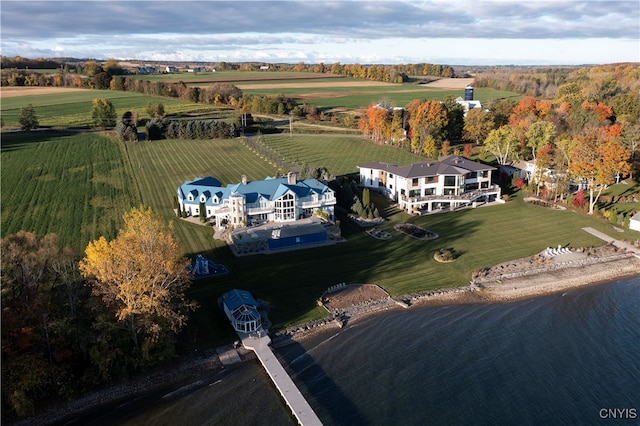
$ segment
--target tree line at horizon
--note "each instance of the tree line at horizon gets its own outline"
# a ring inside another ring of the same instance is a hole
[[[455,77],[454,68],[448,65],[425,63],[389,65],[383,64],[343,64],[336,62],[332,64],[299,62],[295,64],[280,63],[276,64],[268,64],[269,70],[287,72],[303,72],[339,75],[375,81],[401,83],[409,81],[412,76],[423,77],[441,77],[450,78]],[[123,70],[116,59],[109,59],[102,64],[95,60],[88,60],[84,61],[61,58],[46,59],[42,58],[30,59],[19,56],[13,57],[0,56],[0,67],[4,70],[8,70],[2,77],[2,85],[48,85],[51,81],[28,72],[29,68],[34,69],[55,69],[61,73],[85,74],[90,77],[99,73],[100,68],[111,75],[124,74]],[[214,66],[217,71],[258,71],[265,63],[244,62],[240,63],[232,63],[221,61]]]

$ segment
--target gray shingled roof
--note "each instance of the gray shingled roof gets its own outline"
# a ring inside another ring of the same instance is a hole
[[[496,170],[495,168],[484,164],[472,161],[463,157],[450,155],[452,156],[442,157],[439,162],[420,162],[405,166],[399,166],[395,164],[383,162],[372,162],[361,165],[357,167],[364,168],[379,169],[406,178],[415,178],[428,176],[449,175],[464,175],[472,171]]]

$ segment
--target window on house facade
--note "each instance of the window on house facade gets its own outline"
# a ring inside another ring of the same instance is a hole
[[[389,178],[392,179],[393,178],[393,174],[389,173]]]
[[[445,176],[444,181],[444,186],[447,187],[451,187],[456,186],[456,176]]]
[[[275,220],[281,220],[279,221],[290,220],[295,220],[295,198],[292,194],[288,193],[279,199],[275,201]]]
[[[419,178],[413,178],[412,181],[412,186],[418,186],[419,184]]]
[[[434,176],[428,176],[426,177],[425,178],[425,183],[433,183],[437,181],[437,178]]]
[[[489,171],[482,171],[482,177],[484,178],[488,178],[489,174]]]
[[[435,188],[425,188],[424,191],[424,195],[427,196],[431,195],[435,195]]]

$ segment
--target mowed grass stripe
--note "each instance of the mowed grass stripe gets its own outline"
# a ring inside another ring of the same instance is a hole
[[[358,136],[340,136],[318,135],[298,136],[270,135],[265,137],[266,145],[273,151],[277,152],[279,156],[286,158],[290,162],[297,164],[305,161],[311,168],[326,167],[332,175],[339,175],[358,172],[358,165],[374,161],[383,161],[401,165],[405,165],[420,161],[424,161],[427,159],[412,154],[408,151],[385,145],[377,145],[368,140]]]
[[[273,176],[274,168],[244,147],[238,139],[232,140],[167,140],[132,144],[128,146],[132,164],[132,169],[140,183],[143,203],[150,206],[161,214],[168,220],[173,220],[176,237],[188,255],[213,250],[217,246],[212,237],[213,233],[210,227],[196,225],[177,220],[173,213],[173,198],[178,186],[186,181],[199,177],[214,176],[224,184],[239,182],[242,174],[246,174],[249,180],[262,179],[267,176]]]

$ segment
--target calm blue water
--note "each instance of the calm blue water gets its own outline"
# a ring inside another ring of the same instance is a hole
[[[339,332],[325,333],[305,342],[304,346],[294,345],[278,350],[295,380],[325,425],[518,424],[640,424],[640,276],[612,283],[545,297],[505,304],[413,308],[364,319]],[[142,410],[117,419],[117,423],[142,424],[291,424],[291,416],[257,362],[245,364],[183,396],[156,401]],[[617,409],[638,413],[636,419],[622,420],[601,419],[601,409]]]

